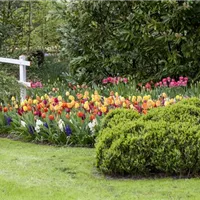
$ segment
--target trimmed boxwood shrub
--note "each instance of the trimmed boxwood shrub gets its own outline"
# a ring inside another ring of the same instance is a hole
[[[117,175],[148,175],[162,173],[169,175],[193,175],[200,172],[200,126],[192,126],[191,123],[181,123],[181,122],[169,124],[163,121],[157,122],[148,121],[146,122],[138,120],[137,122],[129,122],[124,125],[126,126],[117,126],[105,129],[100,133],[96,147],[97,153],[97,167],[106,174]]]
[[[200,173],[200,127],[199,123],[200,117],[200,108],[194,105],[198,105],[198,100],[192,98],[193,105],[190,105],[187,100],[182,103],[166,107],[152,109],[147,115],[141,117],[134,114],[136,117],[131,120],[131,118],[123,119],[123,116],[126,116],[126,112],[135,112],[128,110],[123,110],[123,114],[120,114],[120,109],[113,114],[109,113],[104,120],[104,127],[101,131],[97,139],[96,147],[97,159],[96,165],[103,173],[114,175],[143,175],[160,174],[186,176],[190,176]]]
[[[186,105],[195,106],[199,108],[200,108],[200,99],[196,97],[191,97],[193,98],[184,99],[178,102],[177,104],[180,105]]]
[[[190,122],[194,124],[199,124],[200,120],[200,108],[197,107],[193,105],[175,104],[167,107],[162,107],[150,110],[147,115],[143,115],[141,118],[145,121],[149,120],[153,121],[157,121],[162,120],[170,123],[177,122]]]
[[[102,128],[111,127],[118,125],[120,123],[124,123],[129,121],[133,121],[139,118],[140,118],[141,115],[136,111],[128,109],[119,108],[117,109],[111,110],[104,118],[102,122]]]

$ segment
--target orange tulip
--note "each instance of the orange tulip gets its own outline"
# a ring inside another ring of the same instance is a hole
[[[7,112],[8,110],[7,106],[6,108],[5,106],[3,109],[4,112]]]
[[[53,115],[49,115],[49,120],[52,120],[50,121],[54,120],[54,116]]]
[[[29,104],[27,107],[28,111],[31,111],[32,109],[32,108]]]
[[[93,113],[91,116],[90,114],[90,119],[91,121],[95,119],[95,115]]]
[[[43,110],[45,111],[43,112],[48,112],[48,108],[45,107]]]
[[[145,110],[149,109],[148,108],[147,102],[145,102],[142,104],[142,108]]]
[[[70,119],[70,115],[68,114],[66,114],[66,118],[69,119]]]
[[[80,111],[77,113],[77,116],[81,118],[82,117],[84,116],[84,113]]]
[[[41,116],[42,118],[46,118],[46,113],[42,113]]]

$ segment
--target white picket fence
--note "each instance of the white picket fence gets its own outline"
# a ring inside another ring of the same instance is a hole
[[[30,61],[26,61],[26,57],[25,55],[21,55],[20,57],[19,55],[19,59],[13,59],[0,57],[0,63],[4,63],[13,64],[19,65],[19,80],[18,82],[23,85],[26,86],[24,87],[20,87],[20,100],[23,101],[26,97],[26,88],[25,87],[29,87],[31,86],[31,83],[30,82],[26,82],[26,66],[30,66],[31,64],[31,62]]]

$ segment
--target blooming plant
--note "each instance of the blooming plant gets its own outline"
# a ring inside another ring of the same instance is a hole
[[[170,77],[164,78],[160,81],[155,83],[152,81],[148,82],[143,86],[140,82],[138,85],[139,87],[144,89],[148,91],[148,90],[152,90],[154,88],[169,88],[186,87],[188,84],[188,77],[186,77],[180,76],[178,80],[174,80],[176,79]]]
[[[157,107],[170,105],[184,98],[180,95],[178,95],[174,98],[167,97],[166,93],[162,93],[157,99],[152,99],[151,95],[137,96],[132,96],[126,97],[120,96],[118,92],[111,91],[108,96],[103,96],[97,91],[92,92],[87,90],[82,93],[78,93],[74,96],[74,91],[66,91],[64,96],[59,95],[57,96],[51,96],[47,94],[33,98],[29,97],[19,104],[13,96],[9,105],[0,107],[2,117],[1,121],[4,127],[12,129],[12,132],[20,134],[38,142],[48,142],[58,144],[93,146],[95,141],[95,138],[101,125],[101,119],[111,110],[117,108],[131,109],[136,111],[141,114],[146,114],[148,110]]]
[[[128,79],[127,78],[117,77],[106,77],[108,78],[104,78],[102,81],[102,84],[106,85],[104,84],[110,84],[108,83],[112,84],[116,84],[123,83],[127,84],[128,83]]]
[[[31,88],[42,88],[43,86],[41,82],[40,81],[34,82],[31,81]]]
[[[177,81],[174,79],[169,77],[165,78],[162,79],[162,81],[155,83],[155,87],[172,87],[170,88],[175,87],[182,87],[180,86],[186,87],[188,83],[188,77],[183,77],[181,75]]]

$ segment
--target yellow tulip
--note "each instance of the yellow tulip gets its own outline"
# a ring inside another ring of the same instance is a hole
[[[70,94],[68,91],[64,94],[67,96],[71,95]]]
[[[26,111],[28,110],[27,106],[23,106],[23,111],[27,112]]]
[[[148,108],[152,108],[153,106],[153,101],[152,100],[148,100],[147,103]]]
[[[164,106],[166,106],[170,105],[169,101],[165,101]]]
[[[62,96],[59,95],[58,98],[59,101],[62,101]]]
[[[120,100],[118,99],[115,100],[115,105],[117,105],[117,106],[121,104]]]
[[[85,103],[83,107],[85,108],[83,109],[89,110],[90,108],[89,109],[89,104]]]
[[[74,107],[76,108],[76,109],[80,107],[79,103],[76,102]]]
[[[32,99],[29,98],[28,100],[28,104],[31,105],[33,103]]]
[[[107,111],[107,107],[105,106],[101,106],[103,107],[100,107],[101,112],[104,113]]]
[[[137,102],[141,102],[142,101],[142,97],[141,96],[137,96]]]
[[[125,109],[127,106],[127,105],[124,101],[122,105]]]
[[[49,98],[48,94],[46,94],[44,95],[45,99],[49,99]]]
[[[100,107],[102,105],[100,104],[102,103],[98,102],[93,103],[96,105],[94,106]]]
[[[69,98],[69,100],[73,101],[75,99],[74,96],[70,95]]]
[[[125,100],[125,98],[123,97],[121,97],[121,101],[124,102]]]
[[[166,93],[162,93],[162,97],[166,98],[167,96],[167,94]]]
[[[24,102],[21,102],[20,106],[21,105],[22,108],[25,104]]]
[[[12,95],[11,101],[15,101],[15,97],[13,96]]]
[[[143,101],[146,101],[150,98],[148,96],[143,96]]]
[[[132,96],[132,102],[134,103],[136,100],[136,96]]]
[[[38,104],[38,100],[34,99],[33,102],[33,104],[36,104],[34,105]]]

